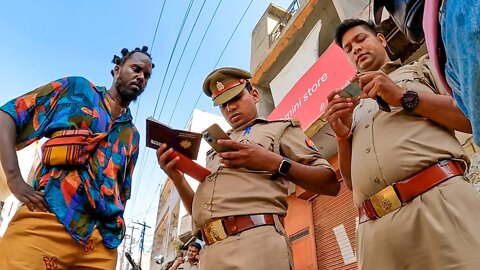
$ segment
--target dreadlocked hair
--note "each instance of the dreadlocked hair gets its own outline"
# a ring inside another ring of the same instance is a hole
[[[111,62],[116,65],[122,65],[129,57],[135,53],[142,53],[149,57],[151,61],[152,59],[151,55],[146,51],[148,51],[148,47],[143,45],[141,49],[137,47],[134,49],[130,51],[126,48],[123,48],[121,51],[121,57],[114,55],[112,60]],[[114,72],[115,71],[111,70],[111,75],[114,76]],[[155,66],[156,65],[152,63],[152,70]]]

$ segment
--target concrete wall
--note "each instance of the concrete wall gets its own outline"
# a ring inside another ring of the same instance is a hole
[[[291,59],[271,82],[270,87],[275,105],[279,103],[292,88],[295,84],[311,66],[315,63],[318,58],[319,53],[318,38],[319,38],[322,25],[321,21],[318,21],[297,51]]]
[[[342,21],[346,19],[353,18],[357,18],[360,12],[365,9],[369,2],[369,0],[332,0],[333,3],[337,11],[339,17]],[[371,12],[373,13],[373,9]]]
[[[281,16],[285,15],[285,9],[281,7],[271,3],[262,16],[252,32],[251,53],[251,71],[255,70],[260,63],[264,60],[268,53],[270,48],[269,36],[272,32],[274,28],[278,23]]]
[[[253,75],[252,82],[259,88],[262,97],[259,102],[258,106],[260,115],[264,116],[268,115],[279,101],[291,87],[321,54],[330,44],[333,40],[333,31],[340,21],[334,5],[331,0],[312,0],[308,1],[299,1],[300,7],[290,19],[277,40],[272,44],[268,50],[265,50],[266,47],[259,46],[259,40],[268,39],[267,24],[265,14],[260,20],[252,34],[252,49],[251,70]],[[286,67],[295,55],[302,55],[298,52],[302,46],[302,52],[308,51],[311,55],[297,62],[290,63],[290,68]],[[282,76],[289,77],[284,81],[274,82],[272,86],[271,82]],[[305,40],[311,41],[308,45],[303,44]],[[264,31],[261,30],[263,26]]]

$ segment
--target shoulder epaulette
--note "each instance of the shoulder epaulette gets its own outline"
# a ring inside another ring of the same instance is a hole
[[[276,120],[272,120],[269,122],[276,122],[289,123],[293,126],[296,127],[300,127],[300,125],[301,125],[299,121],[295,119],[280,119]]]

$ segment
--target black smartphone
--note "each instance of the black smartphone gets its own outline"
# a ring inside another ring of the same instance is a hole
[[[214,124],[212,125],[202,132],[203,137],[206,141],[217,153],[224,152],[232,151],[236,151],[237,150],[230,147],[228,147],[224,146],[217,143],[217,140],[222,139],[230,140],[230,138],[221,128],[218,124]]]
[[[339,96],[349,98],[354,98],[359,96],[362,91],[358,83],[358,81],[353,81],[355,82],[351,82],[342,89],[338,94]],[[388,103],[379,96],[376,96],[376,101],[380,109],[386,112],[391,112],[391,109]]]
[[[391,109],[388,103],[379,96],[377,94],[376,99],[376,101],[379,107],[379,109],[380,109],[386,112],[391,112]]]

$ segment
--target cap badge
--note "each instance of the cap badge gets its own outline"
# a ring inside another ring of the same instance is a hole
[[[218,91],[222,91],[225,87],[223,83],[222,82],[218,82],[217,80],[216,85]]]

